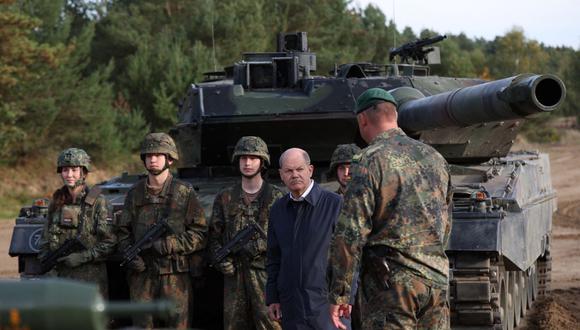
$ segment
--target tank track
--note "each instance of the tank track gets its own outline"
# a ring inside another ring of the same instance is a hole
[[[552,259],[548,251],[542,258],[538,259],[538,279],[539,277],[538,291],[539,295],[546,295],[550,293],[551,287],[551,269]]]
[[[551,264],[551,259],[548,253],[537,260],[535,264],[525,271],[514,271],[507,269],[501,256],[482,253],[459,253],[449,255],[451,272],[450,289],[451,325],[453,329],[513,329],[518,326],[521,320],[537,298],[549,291]]]

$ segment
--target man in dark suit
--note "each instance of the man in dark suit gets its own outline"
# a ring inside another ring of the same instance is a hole
[[[328,313],[328,252],[331,238],[342,204],[342,198],[335,193],[325,190],[312,180],[313,168],[308,154],[303,149],[293,148],[284,152],[280,158],[280,176],[290,192],[274,203],[271,209],[268,231],[266,301],[271,318],[281,321],[283,329],[335,329]]]

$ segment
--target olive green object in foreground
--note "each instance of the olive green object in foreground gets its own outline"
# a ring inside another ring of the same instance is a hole
[[[162,316],[167,316],[173,309],[173,304],[166,301],[161,301],[153,303],[105,303],[98,292],[97,286],[70,280],[56,279],[42,279],[40,280],[0,280],[0,329],[27,329],[34,330],[38,329],[49,330],[83,329],[90,330],[106,329],[107,322],[107,316],[121,316],[147,314],[151,313]]]

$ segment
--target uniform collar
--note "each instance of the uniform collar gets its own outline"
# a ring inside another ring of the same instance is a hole
[[[84,187],[76,198],[74,202],[72,202],[72,197],[69,191],[68,192],[68,188],[65,184],[61,189],[61,190],[64,196],[68,196],[67,198],[71,201],[70,205],[80,205],[85,198],[88,193],[89,189],[87,185],[85,184],[84,183]]]
[[[170,172],[159,195],[161,197],[165,197],[169,192],[173,178],[171,173]]]
[[[376,136],[369,144],[370,145],[374,144],[382,140],[385,140],[391,138],[395,136],[404,136],[406,135],[402,129],[398,127],[397,128],[393,128],[383,132]]]
[[[173,178],[171,173],[169,173],[169,174],[163,185],[163,186],[159,194],[155,195],[155,197],[160,198],[164,198],[168,193],[169,195],[171,185]],[[145,182],[144,187],[146,194],[146,195],[150,195],[152,197],[154,196],[149,193],[149,191],[147,187],[147,178],[145,178]]]

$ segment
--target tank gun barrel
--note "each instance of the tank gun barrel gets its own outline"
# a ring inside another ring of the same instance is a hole
[[[453,91],[425,97],[416,89],[405,87],[392,90],[393,95],[399,103],[399,114],[398,121],[401,128],[410,133],[440,128],[455,127],[464,127],[489,122],[525,118],[538,113],[550,112],[559,107],[564,101],[566,91],[564,83],[556,76],[548,74],[542,75],[522,74],[517,76],[459,89]]]
[[[104,307],[104,313],[108,316],[124,316],[129,315],[133,316],[142,315],[154,315],[162,317],[169,317],[171,313],[170,312],[174,310],[175,306],[173,302],[166,300],[160,300],[155,302],[142,302],[138,303],[130,302],[108,302]]]

